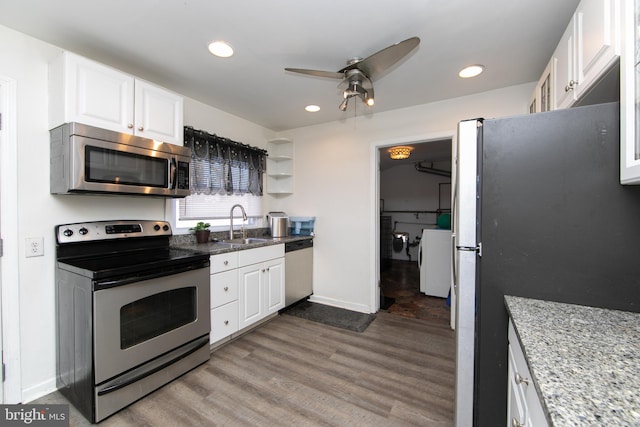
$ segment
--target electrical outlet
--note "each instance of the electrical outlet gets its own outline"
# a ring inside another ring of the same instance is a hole
[[[38,237],[36,238],[26,238],[26,257],[36,257],[44,255],[44,251],[43,246],[44,246],[43,237]]]

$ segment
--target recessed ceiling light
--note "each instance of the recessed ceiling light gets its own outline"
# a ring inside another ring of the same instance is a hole
[[[214,55],[219,57],[226,58],[232,56],[234,52],[231,46],[227,43],[223,41],[214,41],[208,44],[208,48],[210,52]]]
[[[474,77],[482,73],[484,69],[484,65],[472,65],[466,67],[459,72],[459,77],[464,78],[469,78]]]
[[[309,112],[318,112],[320,109],[321,108],[317,105],[307,105],[305,108],[306,111]]]

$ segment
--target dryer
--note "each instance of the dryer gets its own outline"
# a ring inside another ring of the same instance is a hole
[[[449,295],[449,291],[451,286],[451,238],[452,234],[451,230],[439,229],[423,229],[422,236],[419,247],[418,256],[418,264],[420,271],[420,291],[427,295],[445,298]]]

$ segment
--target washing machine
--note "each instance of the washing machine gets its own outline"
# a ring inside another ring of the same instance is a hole
[[[451,238],[452,234],[451,230],[439,229],[423,229],[422,236],[419,246],[418,257],[418,264],[420,271],[420,291],[427,295],[445,298],[449,295],[449,291],[451,286],[451,261],[452,257],[451,250]]]

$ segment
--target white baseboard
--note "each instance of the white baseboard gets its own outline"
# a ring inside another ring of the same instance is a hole
[[[56,383],[56,378],[51,379],[36,385],[23,390],[22,393],[22,403],[28,403],[37,399],[53,392],[57,390]]]
[[[342,308],[353,311],[369,314],[371,312],[368,306],[363,304],[350,303],[342,301],[324,297],[322,297],[314,294],[309,297],[309,301],[316,303],[327,305],[335,307]]]

